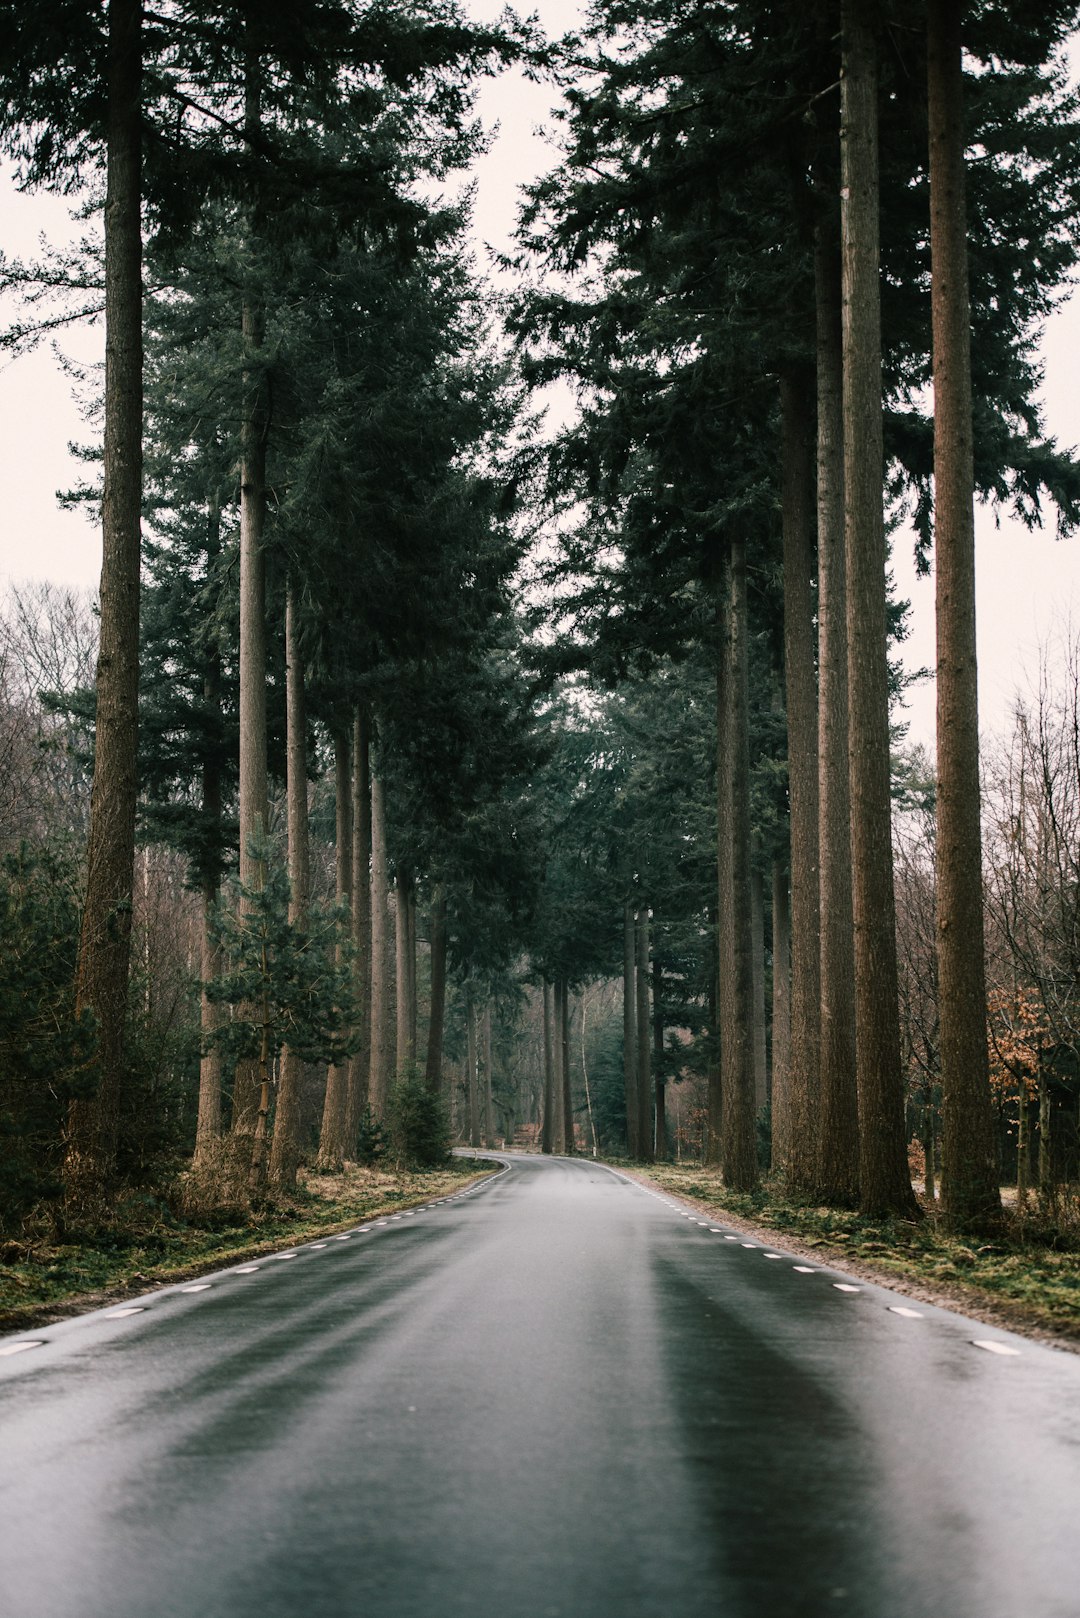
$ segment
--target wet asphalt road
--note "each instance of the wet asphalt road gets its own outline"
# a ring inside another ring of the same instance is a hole
[[[689,1214],[683,1206],[586,1162],[514,1157],[499,1178],[468,1194],[249,1266],[148,1296],[140,1313],[105,1311],[0,1341],[0,1613],[5,1618],[760,1618],[1077,1618],[1080,1613],[1080,1360],[865,1284],[761,1246]]]

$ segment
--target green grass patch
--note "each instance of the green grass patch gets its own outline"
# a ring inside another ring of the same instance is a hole
[[[147,1195],[120,1202],[109,1222],[84,1231],[67,1231],[63,1239],[0,1240],[0,1330],[24,1329],[63,1315],[90,1309],[104,1301],[172,1283],[236,1261],[339,1230],[361,1221],[440,1197],[497,1171],[497,1164],[479,1166],[469,1159],[454,1159],[442,1168],[416,1171],[355,1167],[336,1175],[303,1175],[297,1192],[250,1209],[226,1211],[212,1218],[182,1220],[164,1201]]]
[[[728,1193],[717,1172],[694,1165],[652,1165],[646,1170],[626,1164],[664,1188],[717,1215],[724,1214],[787,1236],[815,1252],[824,1260],[861,1265],[879,1274],[882,1280],[939,1292],[942,1302],[991,1309],[1005,1321],[1080,1341],[1080,1220],[1075,1211],[1051,1218],[1030,1213],[1024,1218],[1007,1207],[1002,1228],[991,1237],[962,1236],[949,1232],[934,1212],[918,1223],[867,1219],[854,1212],[815,1206],[786,1197],[776,1185],[767,1183],[754,1194]]]

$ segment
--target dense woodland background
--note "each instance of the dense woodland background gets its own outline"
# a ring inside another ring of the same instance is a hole
[[[328,0],[0,5],[0,121],[26,185],[67,191],[87,219],[80,248],[0,265],[15,353],[80,319],[105,319],[107,368],[78,378],[89,402],[85,483],[68,496],[104,513],[101,601],[33,582],[11,588],[0,617],[0,1225],[10,1237],[106,1224],[134,1196],[191,1218],[293,1192],[298,1174],[357,1161],[439,1162],[451,1141],[713,1163],[735,1191],[768,1176],[788,1194],[912,1218],[939,1203],[957,1224],[1000,1220],[1000,1183],[1064,1216],[1080,1174],[1080,638],[1060,677],[1017,693],[1012,731],[975,747],[973,656],[960,636],[973,494],[1070,533],[1080,514],[1080,460],[1045,437],[1036,400],[1038,328],[1074,272],[1080,231],[1079,107],[1062,65],[1077,9],[1066,4],[598,2],[578,35],[550,43],[517,17],[479,28],[453,6]],[[484,143],[470,106],[479,78],[523,59],[561,95],[559,166],[524,193],[512,293],[484,284],[470,256],[467,167]],[[938,757],[906,745],[898,664],[905,605],[887,595],[886,542],[906,519],[941,576]],[[564,426],[543,419],[545,389],[569,383],[578,408]]]

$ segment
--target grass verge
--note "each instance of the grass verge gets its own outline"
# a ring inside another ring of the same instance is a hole
[[[728,1193],[716,1172],[697,1165],[650,1165],[648,1169],[620,1162],[618,1168],[657,1185],[710,1214],[719,1215],[759,1235],[776,1232],[793,1249],[915,1296],[1080,1352],[1080,1231],[1075,1222],[1021,1217],[1010,1211],[1000,1235],[965,1238],[948,1232],[934,1214],[917,1224],[866,1219],[858,1214],[805,1204],[786,1198],[770,1184],[750,1195]]]
[[[445,1168],[413,1172],[353,1167],[337,1175],[301,1174],[297,1192],[252,1210],[236,1211],[211,1221],[179,1220],[165,1203],[153,1197],[132,1197],[118,1206],[112,1222],[91,1231],[70,1234],[64,1242],[0,1242],[0,1332],[27,1329],[98,1307],[105,1302],[143,1293],[294,1243],[337,1231],[362,1220],[411,1207],[464,1187],[497,1171],[499,1165],[454,1158]]]

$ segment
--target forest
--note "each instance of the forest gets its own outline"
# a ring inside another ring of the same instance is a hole
[[[0,6],[0,137],[21,187],[67,196],[81,221],[78,243],[0,259],[6,358],[100,321],[106,363],[79,376],[89,424],[69,502],[101,517],[102,583],[95,598],[33,577],[33,537],[0,606],[0,1270],[6,1304],[90,1285],[89,1251],[126,1252],[140,1274],[183,1231],[245,1242],[362,1182],[383,1198],[446,1168],[453,1145],[616,1159],[765,1220],[990,1258],[1080,1254],[1080,636],[1016,698],[1008,734],[981,737],[975,685],[975,501],[1070,535],[1080,521],[1080,457],[1045,431],[1037,341],[1080,258],[1080,102],[1066,65],[1078,9],[1059,0],[636,0],[595,0],[562,39],[512,12],[482,25],[456,0],[57,0]],[[516,244],[496,284],[477,267],[468,172],[490,138],[474,111],[479,85],[514,64],[550,87],[557,162],[522,190]],[[912,544],[937,581],[936,754],[907,741],[892,546]]]

